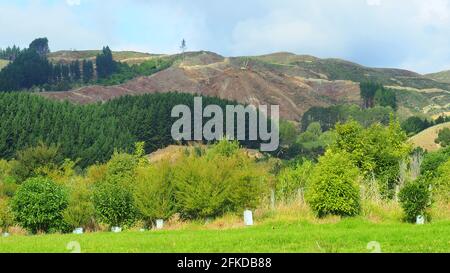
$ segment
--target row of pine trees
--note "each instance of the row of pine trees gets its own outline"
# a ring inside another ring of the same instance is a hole
[[[21,49],[15,46],[4,50],[0,50],[0,58],[7,59],[11,61],[0,73],[0,91],[15,91],[37,87],[44,87],[50,90],[61,86],[61,84],[80,83],[87,83],[95,79],[105,79],[117,72],[118,64],[113,59],[112,52],[109,47],[104,47],[101,53],[97,55],[95,63],[91,60],[85,60],[81,61],[77,60],[70,63],[61,63],[53,64],[47,59],[47,55],[50,51],[47,38],[40,38],[33,41],[30,45],[28,49]]]

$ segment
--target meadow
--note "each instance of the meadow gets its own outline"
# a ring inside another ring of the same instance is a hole
[[[450,252],[450,221],[439,221],[422,226],[404,223],[374,223],[360,218],[340,220],[336,223],[313,223],[306,221],[270,221],[251,227],[245,227],[223,228],[197,224],[177,230],[151,231],[126,231],[121,233],[103,232],[80,235],[69,234],[65,235],[58,234],[29,236],[13,236],[6,238],[0,238],[0,253],[69,253],[77,249],[77,242],[81,253],[231,253],[368,253],[379,250],[384,253],[429,253]],[[380,249],[376,248],[378,242]]]

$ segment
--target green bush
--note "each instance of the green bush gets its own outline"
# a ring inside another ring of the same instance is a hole
[[[115,152],[110,160],[107,164],[107,170],[106,175],[107,179],[111,179],[117,181],[129,183],[133,180],[134,176],[135,169],[139,163],[139,159],[134,155],[125,153],[121,153]]]
[[[5,198],[0,198],[0,228],[2,232],[7,232],[9,227],[13,224],[13,215],[11,209],[9,205],[9,200]]]
[[[23,183],[16,193],[12,200],[12,210],[16,221],[24,228],[28,229],[30,232],[35,233],[39,231],[50,232],[62,231],[65,229],[63,217],[63,212],[66,208],[68,204],[67,195],[63,187],[46,178],[38,177],[29,179]]]
[[[138,168],[134,192],[134,198],[136,206],[142,219],[146,222],[147,226],[151,226],[152,222],[158,219],[168,220],[175,212],[175,201],[173,180],[172,176],[173,172],[168,163],[163,162],[144,168]]]
[[[17,160],[13,162],[11,172],[13,176],[17,178],[18,182],[22,182],[31,177],[44,176],[47,174],[45,171],[53,170],[58,168],[62,161],[58,153],[58,146],[48,146],[41,142],[37,146],[28,148],[20,151],[17,154]]]
[[[0,180],[0,198],[3,196],[9,197],[13,197],[19,186],[15,181],[16,180],[12,177],[9,176],[2,180],[1,182]]]
[[[346,153],[335,153],[328,151],[324,156],[319,159],[319,162],[313,170],[308,188],[306,194],[306,200],[318,217],[323,217],[327,215],[354,216],[360,212],[360,191],[357,183],[359,176],[359,169],[355,167],[350,158]]]
[[[426,154],[421,165],[421,173],[424,174],[430,174],[434,176],[438,175],[437,171],[439,167],[443,164],[448,160],[450,160],[450,147],[446,147],[448,148],[441,149],[435,152],[431,152]]]
[[[176,188],[176,192],[177,208],[183,218],[192,219],[215,217],[222,215],[227,212],[240,212],[246,208],[250,209],[255,207],[260,203],[263,192],[269,188],[265,185],[265,178],[256,164],[240,152],[239,152],[230,157],[220,155],[199,157],[191,156],[187,156],[179,161],[174,170],[174,180]]]
[[[430,193],[429,184],[425,182],[427,178],[421,178],[415,181],[407,183],[400,191],[399,196],[399,200],[405,214],[405,221],[413,223],[416,221],[417,216],[422,215],[426,217],[429,216],[427,212],[427,208],[431,205],[431,197]]]
[[[94,207],[100,221],[111,226],[123,226],[127,227],[132,225],[136,219],[136,211],[132,192],[129,188],[124,186],[123,184],[111,181],[102,181],[95,186],[93,198],[94,202]]]
[[[443,147],[446,147],[450,145],[450,128],[445,128],[441,130],[440,130],[438,134],[438,138],[434,141],[439,144]]]
[[[289,202],[298,197],[299,193],[303,193],[307,186],[312,170],[314,166],[312,162],[306,161],[301,164],[299,163],[293,167],[288,167],[282,170],[278,176],[276,187],[277,195],[279,198],[286,202]]]
[[[95,225],[95,211],[92,199],[92,191],[89,184],[87,184],[84,180],[76,181],[69,186],[69,194],[68,205],[63,214],[64,220],[72,229],[75,228],[81,227],[85,229],[89,228],[93,228]]]
[[[439,166],[436,173],[436,177],[432,180],[433,196],[435,196],[434,200],[435,199],[441,200],[445,202],[446,203],[450,202],[450,157],[446,162]]]
[[[410,144],[408,144],[406,134],[402,131],[398,122],[392,117],[390,124],[386,127],[379,124],[375,124],[366,129],[362,127],[359,123],[353,121],[343,124],[336,125],[337,141],[331,148],[335,151],[341,151],[347,153],[366,179],[375,176],[382,197],[391,199],[394,197],[400,171],[399,162],[408,158],[412,149]]]

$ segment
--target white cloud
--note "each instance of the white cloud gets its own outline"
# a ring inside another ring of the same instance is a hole
[[[366,0],[367,4],[367,5],[372,6],[380,6],[381,4],[381,0]]]
[[[81,4],[81,0],[66,0],[66,3],[70,6],[79,6]]]
[[[190,50],[210,50],[225,55],[253,55],[278,51],[289,51],[300,54],[309,54],[321,57],[334,57],[346,59],[370,66],[386,66],[413,69],[424,72],[450,68],[450,0],[275,0],[232,0],[226,1],[190,0],[108,0],[108,4],[99,0],[73,0],[57,1],[29,0],[24,3],[0,0],[1,15],[0,20],[0,47],[16,44],[26,46],[36,37],[48,36],[52,50],[67,49],[90,49],[108,45],[115,49],[135,49],[158,53],[177,52],[181,39],[186,38]]]

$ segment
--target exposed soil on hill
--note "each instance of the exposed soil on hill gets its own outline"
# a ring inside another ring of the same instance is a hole
[[[140,77],[118,86],[91,86],[67,92],[45,92],[41,94],[47,97],[83,104],[109,100],[122,95],[136,95],[149,93],[177,91],[194,94],[199,94],[219,97],[224,99],[235,100],[241,103],[259,105],[263,104],[280,105],[280,116],[292,120],[298,120],[304,112],[313,106],[326,106],[343,102],[352,103],[360,103],[359,84],[348,81],[331,81],[320,79],[307,79],[300,76],[287,74],[271,68],[249,64],[243,64],[237,59],[224,58],[216,54],[204,52],[192,56],[188,55],[185,59],[172,67],[148,77]]]

